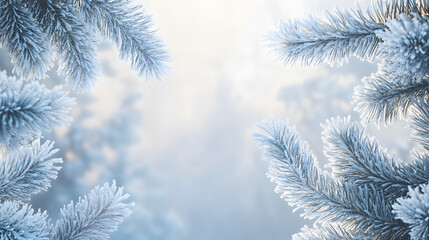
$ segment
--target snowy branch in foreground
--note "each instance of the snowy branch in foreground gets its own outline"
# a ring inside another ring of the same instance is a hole
[[[428,239],[429,235],[429,185],[425,184],[415,188],[409,188],[408,198],[402,198],[398,199],[396,204],[393,205],[393,212],[396,218],[401,220],[409,225],[411,229],[410,234],[412,240]]]
[[[35,213],[31,206],[17,202],[5,201],[0,204],[0,239],[10,240],[21,239],[44,240],[50,240],[49,227],[47,220],[47,216],[46,212],[41,212],[39,211]]]
[[[61,219],[57,221],[54,231],[53,239],[57,240],[80,239],[108,239],[108,233],[115,231],[117,227],[131,212],[130,208],[133,206],[133,203],[123,203],[128,197],[127,193],[123,195],[122,188],[117,188],[114,181],[110,187],[107,183],[103,187],[98,186],[93,189],[90,193],[82,198],[75,204],[72,202],[66,206],[61,211]]]
[[[58,72],[66,76],[67,83],[81,91],[87,91],[96,83],[100,68],[99,64],[96,58],[96,52],[98,40],[98,32],[103,37],[114,42],[118,48],[121,59],[131,62],[131,67],[141,75],[148,77],[154,76],[159,79],[166,69],[166,62],[170,59],[161,39],[158,37],[151,17],[145,13],[144,8],[134,0],[77,0],[65,1],[43,0],[22,0],[18,1],[0,0],[0,42],[6,46],[12,57],[12,61],[18,74],[27,79],[37,79],[46,77],[46,73],[53,64],[52,44],[54,46],[59,60]]]
[[[376,73],[363,79],[363,86],[355,87],[353,103],[356,105],[355,110],[359,112],[363,123],[367,123],[374,119],[378,124],[394,122],[399,118],[405,118],[408,112],[409,107],[413,105],[416,99],[429,95],[429,80],[426,78],[421,81],[412,81],[404,84],[399,81],[394,80],[394,78],[401,78],[401,76],[380,70]]]
[[[74,8],[71,3],[46,0],[48,1],[32,0],[25,0],[30,7],[31,11],[36,18],[41,29],[45,32],[49,34],[52,43],[56,48],[59,60],[59,73],[66,75],[66,81],[72,86],[81,90],[87,90],[94,86],[100,67],[96,57],[96,41],[95,34],[91,33],[89,28],[84,25],[79,18]]]
[[[277,185],[276,189],[290,205],[304,211],[303,216],[310,219],[316,218],[316,222],[337,222],[346,229],[360,229],[370,236],[378,236],[386,239],[405,236],[408,232],[408,228],[402,223],[394,218],[388,203],[380,192],[372,186],[361,187],[349,182],[340,182],[333,178],[327,173],[319,169],[315,156],[311,152],[306,142],[302,142],[293,128],[289,127],[286,123],[274,120],[261,127],[265,134],[256,134],[256,139],[262,146],[264,150],[264,157],[270,162],[268,175]]]
[[[389,20],[399,18],[399,14],[416,15],[420,16],[427,15],[429,10],[427,1],[419,0],[402,0],[388,1],[379,0],[369,9],[365,12],[358,6],[355,10],[344,11],[336,10],[332,12],[327,11],[322,19],[311,15],[305,19],[284,21],[280,21],[274,32],[270,34],[271,46],[279,58],[286,64],[291,65],[295,63],[300,63],[305,66],[310,65],[319,65],[324,62],[332,64],[336,62],[341,63],[349,57],[353,56],[370,61],[374,59],[379,48],[380,38],[377,33],[387,28],[386,24]]]
[[[427,172],[417,171],[417,164],[405,164],[392,157],[388,154],[386,149],[381,148],[375,139],[367,137],[364,133],[363,129],[359,127],[356,122],[351,122],[349,117],[342,119],[338,118],[329,120],[323,125],[324,131],[322,135],[325,145],[325,154],[331,162],[329,165],[332,169],[335,177],[348,182],[352,182],[362,187],[371,185],[383,193],[386,200],[392,201],[399,197],[406,196],[408,186],[414,187],[429,181],[429,176]]]
[[[36,79],[47,77],[46,73],[52,65],[52,57],[50,53],[51,46],[50,46],[47,35],[41,31],[28,9],[24,7],[20,1],[0,0],[0,41],[7,49],[12,58],[12,61],[15,65],[15,71],[25,78]]]
[[[339,226],[335,224],[325,224],[327,225],[315,226],[312,228],[305,226],[301,230],[301,232],[293,235],[292,238],[294,240],[348,240],[354,239],[369,240],[373,238],[366,237],[360,233],[351,233],[354,231],[347,231],[343,229]]]
[[[59,158],[51,158],[58,150],[53,150],[53,143],[48,141],[41,145],[39,139],[29,146],[19,148],[16,152],[5,154],[2,156],[0,164],[0,202],[7,200],[28,200],[31,195],[47,190],[50,186],[50,181],[57,178],[58,171],[62,168],[58,165],[63,161]]]
[[[60,85],[51,90],[47,89],[42,85],[37,82],[32,82],[24,84],[22,79],[17,79],[13,77],[8,77],[5,72],[0,72],[0,144],[4,144],[8,148],[15,148],[29,143],[40,136],[41,131],[48,131],[55,127],[58,127],[70,123],[71,119],[67,114],[74,100],[68,97],[67,93],[62,91]]]
[[[114,42],[120,51],[120,56],[123,60],[130,61],[133,69],[137,71],[140,75],[144,75],[148,77],[153,76],[159,78],[165,69],[165,63],[169,58],[168,54],[164,49],[164,45],[153,28],[153,22],[150,16],[146,14],[142,6],[137,4],[133,1],[125,0],[115,0],[111,1],[95,0],[91,1],[87,0],[73,0],[78,10],[85,20],[99,30],[104,37]]]

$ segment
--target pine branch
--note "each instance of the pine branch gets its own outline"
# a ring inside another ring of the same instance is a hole
[[[388,73],[380,69],[378,72],[368,77],[363,79],[364,85],[356,87],[354,93],[354,98],[353,103],[356,105],[355,110],[359,112],[363,123],[368,123],[371,119],[375,119],[377,123],[387,123],[396,121],[399,118],[405,118],[409,108],[413,104],[416,99],[428,96],[429,92],[429,83],[427,78],[420,81],[414,80],[410,81],[406,84],[402,84],[403,81],[393,79],[403,77],[394,74]]]
[[[411,229],[410,234],[412,240],[429,239],[429,226],[428,222],[429,218],[429,184],[420,185],[420,186],[413,189],[410,186],[408,194],[409,198],[399,198],[396,204],[393,205],[393,213],[395,214],[395,218],[399,219],[408,224]]]
[[[429,14],[429,3],[425,0],[393,0],[387,1],[381,0],[377,0],[373,2],[371,9],[367,10],[369,17],[375,21],[383,24],[392,19],[398,19],[401,14],[405,14],[411,17],[416,14],[420,16],[424,16]]]
[[[363,186],[372,185],[384,194],[386,201],[392,201],[399,197],[405,196],[407,191],[408,186],[416,186],[429,180],[427,173],[416,172],[414,168],[410,165],[400,164],[387,154],[385,149],[381,148],[376,141],[365,136],[364,131],[355,122],[351,123],[349,118],[341,120],[339,119],[332,119],[324,125],[323,139],[325,144],[325,153],[331,162],[330,166],[332,167],[334,176],[342,180],[355,183],[359,186]]]
[[[15,66],[14,71],[26,78],[37,79],[47,77],[46,73],[52,65],[52,61],[50,53],[50,46],[48,41],[46,41],[47,37],[36,24],[29,11],[23,5],[20,1],[14,0],[0,0],[0,40],[2,44],[6,45],[7,49],[12,57],[12,61]]]
[[[48,141],[41,145],[39,139],[29,146],[19,148],[16,152],[4,155],[1,160],[0,167],[0,202],[7,200],[28,200],[31,195],[47,190],[50,186],[50,181],[57,178],[58,171],[62,168],[58,165],[63,161],[59,158],[51,158],[58,150],[52,150],[53,143]]]
[[[312,65],[319,65],[324,62],[331,64],[335,62],[341,63],[350,56],[355,56],[361,59],[371,61],[375,58],[380,40],[375,33],[387,28],[385,24],[389,19],[396,19],[402,12],[409,15],[416,14],[421,16],[429,14],[429,10],[427,1],[421,0],[402,0],[388,1],[378,0],[372,7],[365,12],[358,6],[355,10],[345,11],[336,10],[333,12],[325,12],[324,18],[320,18],[310,15],[307,19],[288,21],[289,22],[280,21],[276,31],[271,34],[271,45],[273,49],[282,61],[286,64],[291,65],[298,62],[305,66]]]
[[[292,65],[298,62],[305,66],[313,65],[317,66],[325,62],[331,64],[337,62],[340,64],[350,56],[356,56],[362,59],[371,60],[375,57],[379,39],[375,36],[375,32],[385,27],[363,15],[361,9],[354,11],[342,11],[337,10],[333,13],[326,12],[325,19],[310,16],[306,19],[296,20],[286,22],[281,21],[277,27],[277,31],[271,34],[272,38],[270,39],[272,48],[279,57],[281,61],[288,65]]]
[[[57,221],[54,231],[53,239],[58,240],[64,240],[73,239],[77,240],[90,239],[108,239],[109,235],[107,234],[110,232],[116,231],[117,227],[131,212],[130,207],[132,207],[134,203],[124,203],[122,202],[128,198],[128,195],[122,193],[122,188],[117,188],[114,180],[111,186],[107,184],[101,187],[97,186],[86,196],[82,198],[75,204],[72,202],[66,206],[61,211],[61,219]]]
[[[351,240],[355,239],[368,240],[373,239],[367,236],[366,237],[362,234],[354,233],[350,233],[353,231],[348,231],[335,224],[325,224],[327,225],[316,226],[311,229],[307,226],[301,229],[301,232],[292,236],[292,240]]]
[[[264,157],[270,161],[268,176],[277,184],[276,191],[282,193],[282,197],[292,206],[303,209],[303,216],[311,219],[316,218],[316,222],[338,222],[347,229],[361,229],[365,232],[369,232],[382,239],[400,238],[408,233],[407,227],[394,219],[389,206],[385,200],[383,194],[376,190],[372,185],[361,187],[349,182],[341,183],[335,180],[325,172],[321,171],[317,166],[317,161],[310,151],[307,143],[301,141],[293,128],[288,127],[286,123],[273,121],[260,128],[268,135],[256,134],[257,141],[264,147]]]
[[[74,87],[84,91],[89,89],[95,84],[99,70],[99,65],[96,59],[96,47],[95,37],[78,17],[78,14],[71,3],[48,0],[25,0],[42,28],[51,37],[51,41],[56,47],[59,58],[59,73],[65,75],[67,83]]]
[[[422,81],[425,76],[429,74],[429,18],[426,16],[420,16],[414,12],[411,16],[401,14],[395,19],[390,20],[385,24],[389,27],[383,31],[377,32],[377,36],[382,40],[379,47],[380,58],[384,59],[384,63],[382,66],[386,72],[394,73],[401,77],[390,79],[392,80],[399,81],[403,84],[412,84],[416,81]]]
[[[429,182],[429,154],[427,153],[423,154],[416,152],[414,152],[414,159],[411,163],[404,166],[405,170],[403,171],[408,172],[414,172],[413,177],[415,181],[415,183],[408,187],[417,187],[417,185],[423,184]]]
[[[55,127],[67,124],[72,120],[67,114],[74,100],[68,97],[66,92],[60,91],[60,85],[50,90],[36,82],[29,83],[22,86],[22,80],[7,76],[5,72],[0,72],[0,143],[4,144],[11,149],[20,145],[24,145],[40,136],[42,130],[48,131]]]
[[[98,0],[72,0],[85,19],[95,27],[108,39],[112,40],[116,45],[120,52],[120,56],[123,60],[130,61],[133,69],[137,71],[140,75],[144,75],[148,77],[154,76],[158,79],[165,69],[165,63],[169,58],[167,53],[164,49],[164,45],[160,39],[156,36],[156,31],[152,29],[153,23],[151,17],[145,14],[142,6],[133,6],[134,1],[126,0],[114,0],[110,1]]]
[[[6,201],[0,204],[0,239],[10,240],[19,239],[46,240],[50,240],[49,231],[49,225],[47,221],[47,216],[46,212],[39,212],[34,213],[34,211],[30,206],[25,204],[23,205],[17,202]]]
[[[412,109],[409,114],[408,123],[413,130],[414,136],[413,140],[423,147],[425,149],[429,151],[429,105],[424,99],[420,99],[414,104]]]

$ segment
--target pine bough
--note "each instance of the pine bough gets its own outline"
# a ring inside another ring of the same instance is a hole
[[[76,202],[63,207],[60,219],[54,224],[49,223],[47,212],[35,211],[26,203],[32,195],[48,189],[60,170],[61,159],[52,157],[57,150],[53,150],[53,143],[47,141],[41,145],[40,140],[43,131],[49,131],[53,128],[70,123],[71,119],[67,114],[74,101],[58,86],[50,90],[35,81],[26,82],[22,79],[32,80],[47,77],[46,73],[53,65],[52,47],[56,49],[59,65],[58,71],[66,76],[67,83],[81,90],[87,90],[93,85],[98,73],[99,65],[96,60],[96,37],[93,33],[98,32],[105,38],[113,41],[119,49],[121,58],[131,62],[131,66],[141,75],[160,77],[165,68],[164,66],[168,56],[154,30],[151,18],[145,14],[142,7],[136,5],[130,0],[67,0],[63,1],[43,0],[0,0],[0,42],[8,51],[14,64],[14,70],[21,78],[8,77],[5,72],[0,72],[0,149],[6,150],[0,154],[0,239],[24,239],[49,240],[84,239],[106,239],[131,212],[132,203],[124,203],[129,195],[123,193],[121,188],[117,188],[115,182],[98,187]]]
[[[271,34],[272,47],[282,61],[287,64],[319,65],[324,62],[340,64],[351,56],[370,61],[377,59],[379,63],[377,72],[363,79],[363,85],[355,88],[354,102],[364,124],[374,119],[378,124],[392,122],[404,117],[414,132],[414,139],[424,151],[416,151],[412,160],[405,163],[392,157],[372,138],[366,136],[362,127],[348,118],[329,119],[324,125],[323,140],[325,144],[325,154],[329,160],[332,173],[319,168],[316,158],[311,152],[307,143],[301,140],[293,127],[289,126],[287,122],[272,120],[261,125],[262,132],[255,135],[264,150],[264,157],[270,161],[268,175],[277,185],[276,190],[292,206],[303,211],[303,216],[315,220],[314,228],[304,227],[302,232],[292,237],[296,239],[429,239],[429,86],[429,2],[422,0],[399,0],[383,1],[379,0],[365,11],[358,6],[355,10],[327,12],[323,18],[311,16],[303,20],[280,21],[276,32]]]
[[[22,80],[7,76],[5,72],[0,72],[0,144],[6,147],[7,152],[0,153],[0,239],[34,239],[38,240],[83,239],[108,239],[108,233],[116,230],[118,224],[122,222],[130,213],[131,203],[123,203],[129,196],[122,193],[122,188],[117,188],[115,182],[98,187],[82,198],[76,204],[72,202],[61,210],[61,217],[54,226],[50,223],[46,212],[35,211],[26,203],[32,195],[48,189],[51,181],[55,179],[61,167],[62,159],[52,157],[58,151],[53,149],[53,143],[48,141],[41,145],[40,136],[42,131],[48,131],[57,126],[61,126],[70,122],[70,118],[67,113],[73,101],[59,86],[50,90],[36,82],[24,84]]]
[[[52,49],[55,48],[59,62],[59,73],[64,74],[68,84],[81,90],[87,90],[94,85],[100,68],[96,58],[96,48],[97,38],[94,33],[98,33],[104,38],[113,41],[118,48],[122,59],[130,62],[133,69],[137,71],[140,75],[160,77],[165,69],[165,64],[169,57],[165,50],[162,42],[157,36],[150,16],[146,15],[142,6],[136,4],[131,0],[70,0],[64,1],[42,0],[0,0],[0,41],[9,51],[17,73],[27,79],[37,79],[47,77],[46,72],[53,66],[53,58]]]

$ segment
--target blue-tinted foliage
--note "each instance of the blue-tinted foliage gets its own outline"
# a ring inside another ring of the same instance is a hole
[[[348,240],[352,239],[369,240],[373,238],[366,237],[359,233],[356,233],[351,231],[347,231],[337,225],[326,224],[321,226],[315,226],[314,228],[310,228],[307,226],[303,227],[301,232],[293,235],[292,238],[294,240],[326,240],[330,239],[339,240]]]
[[[55,179],[61,167],[58,165],[62,163],[61,159],[51,157],[58,151],[52,149],[54,144],[48,141],[41,145],[39,139],[31,145],[27,147],[22,147],[15,152],[3,155],[0,165],[0,201],[11,200],[28,200],[31,195],[42,191],[46,191],[50,186],[50,181]]]
[[[324,126],[323,139],[326,145],[325,154],[330,161],[331,174],[318,168],[317,163],[306,143],[302,142],[293,128],[282,122],[272,121],[262,127],[264,134],[257,134],[257,139],[265,149],[264,156],[270,161],[269,176],[277,185],[276,189],[290,205],[303,209],[305,217],[316,218],[316,227],[312,229],[306,227],[293,239],[427,239],[429,235],[428,209],[427,204],[429,197],[428,185],[429,179],[429,105],[428,101],[429,85],[429,18],[429,5],[427,1],[419,0],[399,0],[383,1],[375,1],[371,8],[365,12],[358,7],[356,10],[327,12],[324,18],[309,17],[308,19],[282,22],[273,36],[274,40],[273,44],[280,58],[287,64],[299,62],[305,65],[318,65],[323,62],[341,62],[352,56],[371,61],[375,59],[379,60],[378,71],[370,76],[363,79],[363,85],[355,88],[354,103],[363,123],[367,123],[374,119],[376,123],[389,123],[401,118],[407,118],[409,125],[414,131],[414,140],[424,149],[415,149],[412,160],[404,163],[388,154],[387,150],[381,148],[375,140],[366,136],[362,127],[348,119],[330,119]]]
[[[8,150],[1,155],[0,166],[0,239],[107,239],[109,233],[116,230],[119,223],[130,214],[131,203],[124,203],[128,196],[122,193],[122,188],[117,188],[115,182],[110,186],[97,187],[75,204],[71,203],[61,210],[61,218],[54,227],[50,224],[46,213],[34,212],[31,206],[24,204],[32,195],[48,189],[60,170],[62,160],[53,156],[57,150],[53,150],[53,143],[48,141],[41,145],[38,139],[43,132],[51,131],[55,127],[70,123],[71,119],[67,114],[74,101],[58,86],[50,90],[36,82],[25,82],[24,79],[35,79],[44,78],[52,63],[51,44],[55,47],[59,61],[59,72],[65,75],[69,84],[80,89],[85,90],[92,86],[96,79],[99,67],[95,57],[97,39],[94,35],[94,25],[86,21],[80,9],[71,2],[57,1],[22,0],[16,1],[6,0],[0,2],[0,40],[7,48],[15,65],[15,70],[22,78],[8,77],[5,72],[0,72],[0,143]],[[138,19],[141,13],[135,12],[134,18],[128,19],[131,15],[129,2],[118,2],[108,9],[116,14],[107,16],[115,21],[112,32],[108,37],[115,37],[116,43],[121,43],[121,54],[127,59],[132,61],[132,65],[142,73],[159,75],[164,66],[163,61],[167,58],[164,50],[151,49],[163,46],[155,35],[148,17],[145,17],[143,22]],[[104,17],[107,15],[98,15],[93,17]]]
[[[396,204],[393,205],[393,211],[397,218],[408,224],[411,228],[410,235],[412,239],[428,239],[429,235],[429,225],[428,221],[429,217],[429,185],[425,184],[415,188],[409,188],[408,198],[399,198]]]
[[[33,194],[46,190],[50,185],[50,181],[55,179],[60,168],[61,159],[51,157],[57,150],[52,150],[53,144],[48,142],[42,145],[37,141],[28,147],[22,147],[10,154],[4,154],[1,159],[0,172],[0,239],[98,239],[107,239],[109,233],[117,229],[117,225],[122,222],[124,218],[130,214],[130,208],[133,204],[124,202],[129,196],[122,193],[122,188],[117,188],[114,182],[111,186],[107,184],[102,187],[97,187],[75,204],[71,203],[61,211],[62,219],[58,221],[55,227],[50,225],[46,212],[40,212],[35,213],[31,206],[22,203]]]
[[[50,52],[50,46],[47,35],[38,27],[36,21],[31,15],[30,11],[19,1],[5,0],[0,0],[0,40],[7,48],[12,58],[12,61],[15,65],[16,72],[26,78],[46,78],[46,72],[52,64],[52,59]]]
[[[367,122],[374,118],[379,122],[391,122],[406,115],[408,108],[412,103],[412,99],[425,94],[428,85],[427,76],[427,41],[429,37],[427,29],[427,16],[429,12],[429,6],[426,0],[395,0],[387,1],[377,0],[366,12],[359,7],[355,10],[326,12],[324,19],[312,16],[305,20],[281,21],[275,32],[271,34],[271,44],[274,50],[281,60],[290,65],[297,62],[306,65],[318,65],[324,62],[333,63],[341,63],[351,56],[356,56],[362,59],[371,61],[375,59],[380,60],[379,71],[370,77],[364,79],[364,86],[356,87],[355,98],[356,110],[361,113],[362,121]]]
[[[133,1],[123,0],[105,1],[99,0],[95,1],[83,0],[64,1],[42,0],[1,0],[0,5],[0,40],[8,49],[12,57],[17,73],[26,78],[38,79],[46,77],[46,73],[52,65],[51,43],[55,47],[59,62],[58,72],[65,75],[67,83],[80,90],[89,90],[96,81],[100,66],[96,58],[96,47],[98,39],[95,33],[100,33],[103,37],[113,41],[117,45],[122,59],[130,62],[133,69],[137,71],[140,75],[160,77],[165,69],[165,63],[169,58],[162,42],[157,36],[150,16],[145,13],[144,9]]]
[[[311,152],[307,143],[300,140],[294,129],[283,122],[277,121],[270,121],[261,127],[265,134],[256,134],[257,139],[264,149],[264,157],[270,162],[268,175],[277,185],[276,190],[291,206],[304,211],[303,216],[307,218],[314,219],[318,222],[336,222],[347,229],[353,229],[361,231],[368,237],[373,236],[384,239],[403,238],[409,232],[405,224],[395,219],[389,206],[389,202],[379,190],[373,185],[360,186],[354,182],[340,181],[318,167],[315,156]]]
[[[24,83],[23,79],[17,79],[14,77],[8,77],[5,72],[0,72],[0,144],[4,144],[7,148],[12,149],[30,143],[35,139],[40,137],[41,131],[49,131],[53,128],[70,123],[71,119],[67,114],[74,101],[58,86],[50,90],[37,82]]]
[[[334,176],[348,182],[352,182],[362,187],[370,185],[374,186],[378,191],[383,192],[385,198],[390,201],[394,201],[397,198],[406,195],[408,186],[417,186],[428,181],[429,177],[428,173],[420,170],[416,164],[405,164],[389,155],[386,149],[382,149],[376,141],[372,138],[366,137],[363,130],[356,122],[352,122],[348,119],[332,119],[324,125],[323,139],[325,144],[325,154],[331,162],[329,165],[332,169]],[[428,164],[427,159],[422,159]]]
[[[164,64],[168,59],[168,53],[163,49],[163,45],[153,29],[153,22],[150,16],[146,14],[142,6],[136,4],[128,0],[115,0],[111,1],[97,0],[72,0],[85,20],[97,28],[104,37],[113,41],[120,51],[121,58],[131,62],[131,67],[141,75],[160,77],[165,68]]]
[[[130,208],[134,203],[124,203],[123,201],[127,199],[128,195],[122,193],[122,188],[117,188],[114,181],[112,185],[106,184],[102,187],[98,186],[93,189],[90,193],[82,198],[75,204],[72,202],[66,206],[61,211],[61,218],[56,222],[53,239],[58,240],[77,239],[108,239],[108,233],[115,231],[117,229],[117,225],[123,221],[125,217],[131,213]]]
[[[64,74],[68,83],[74,87],[86,90],[93,86],[99,70],[99,65],[96,59],[96,42],[95,35],[81,22],[72,4],[66,2],[26,0],[31,11],[37,20],[40,28],[51,37],[51,42],[56,48],[59,61],[59,73]]]
[[[51,239],[50,228],[49,224],[47,221],[47,216],[46,212],[35,212],[29,205],[14,201],[5,201],[0,204],[0,239],[11,240],[26,239],[43,240],[47,240]]]

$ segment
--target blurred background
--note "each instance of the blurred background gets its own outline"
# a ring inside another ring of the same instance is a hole
[[[308,141],[322,166],[326,163],[321,138],[321,123],[331,117],[351,115],[352,119],[360,121],[351,104],[354,86],[360,84],[360,79],[376,71],[376,63],[366,63],[353,58],[342,66],[323,65],[319,68],[286,67],[264,46],[266,37],[279,19],[304,17],[308,14],[322,14],[324,10],[354,8],[354,1],[334,0],[184,0],[180,1],[162,0],[146,0],[142,2],[155,21],[172,59],[169,71],[161,81],[143,79],[130,69],[129,64],[120,60],[116,48],[109,42],[100,42],[98,57],[104,68],[99,83],[90,94],[79,95],[70,90],[78,101],[72,112],[75,121],[69,126],[44,135],[46,139],[54,139],[65,162],[58,178],[48,192],[33,197],[33,206],[47,211],[55,221],[62,206],[86,193],[95,186],[114,179],[132,196],[131,200],[137,202],[133,213],[110,239],[208,239],[234,240],[239,239],[288,239],[304,225],[313,223],[303,219],[274,192],[275,185],[266,178],[267,163],[261,159],[261,153],[252,137],[258,122],[272,117],[284,119],[295,125],[302,138]],[[388,127],[368,125],[369,134],[377,136],[382,145],[388,148],[390,153],[404,159],[408,158],[410,132],[402,121]],[[11,74],[11,65],[8,55],[1,51],[1,66]],[[47,82],[50,86],[63,82],[53,69]],[[370,1],[360,2],[363,7]]]

